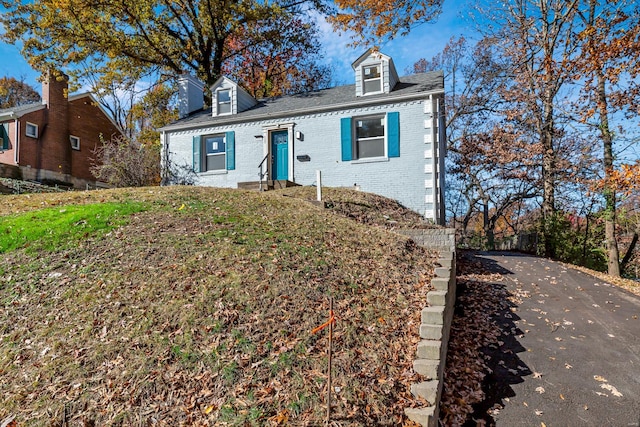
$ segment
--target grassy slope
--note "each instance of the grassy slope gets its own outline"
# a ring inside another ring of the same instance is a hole
[[[416,344],[420,309],[424,304],[434,258],[404,238],[383,229],[403,225],[425,225],[389,200],[332,189],[324,193],[336,210],[323,210],[301,201],[311,190],[287,190],[285,194],[174,187],[1,197],[0,215],[56,206],[102,202],[144,202],[149,209],[131,215],[128,223],[103,236],[89,236],[80,242],[32,255],[26,248],[4,253],[0,262],[0,408],[0,421],[11,414],[23,425],[147,425],[232,425],[321,424],[326,414],[325,397],[327,332],[310,333],[328,318],[328,295],[335,298],[334,387],[333,419],[341,425],[397,425],[403,423],[403,408],[413,403],[408,384],[417,380],[411,369]],[[366,226],[352,219],[385,227]]]

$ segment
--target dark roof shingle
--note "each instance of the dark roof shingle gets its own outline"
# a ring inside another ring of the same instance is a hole
[[[422,95],[437,92],[444,90],[444,77],[441,71],[404,76],[389,94],[382,94],[363,97],[356,97],[355,84],[347,85],[315,91],[280,97],[261,100],[258,104],[250,109],[231,116],[211,116],[211,109],[199,111],[164,127],[160,130],[175,130],[193,128],[204,126],[253,121],[279,117],[299,115],[371,105],[376,105],[418,98]]]

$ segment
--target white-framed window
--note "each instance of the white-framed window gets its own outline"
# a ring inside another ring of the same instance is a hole
[[[10,141],[9,136],[9,125],[5,123],[6,124],[0,124],[0,150],[8,150]]]
[[[76,150],[80,150],[80,138],[76,136],[71,135],[69,136],[71,147],[72,149]]]
[[[385,115],[375,115],[377,116],[359,117],[353,118],[354,128],[354,139],[352,159],[356,160],[358,159],[384,157],[386,156],[385,119]]]
[[[227,114],[231,114],[232,110],[231,99],[231,89],[220,89],[216,91],[217,113],[219,115]]]
[[[204,166],[203,171],[218,171],[227,169],[226,154],[226,139],[224,134],[218,135],[207,135],[202,138],[203,144],[203,155],[204,159],[203,166]]]
[[[379,93],[382,92],[382,75],[381,64],[375,64],[371,65],[364,65],[362,68],[362,93],[366,95],[367,94]]]
[[[34,138],[38,138],[38,125],[28,122],[26,122],[25,135],[28,137]]]

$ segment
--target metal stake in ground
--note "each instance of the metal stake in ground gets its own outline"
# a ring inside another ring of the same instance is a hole
[[[327,424],[330,423],[331,413],[331,399],[332,377],[332,344],[333,328],[333,324],[335,321],[333,313],[333,297],[331,297],[330,300],[329,340],[328,355],[328,380],[327,403]]]
[[[333,329],[333,325],[335,322],[335,318],[333,310],[333,297],[330,297],[330,316],[328,321],[312,330],[312,334],[316,333],[328,326],[329,328],[329,335],[328,358],[328,379],[327,383],[328,387],[327,392],[327,424],[331,423],[330,422],[331,414],[331,394],[332,366],[332,349]]]

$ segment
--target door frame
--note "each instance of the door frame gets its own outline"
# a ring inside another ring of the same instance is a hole
[[[263,137],[263,157],[268,155],[270,158],[267,165],[268,175],[268,179],[275,180],[273,166],[273,158],[271,138],[271,132],[287,131],[287,145],[288,163],[287,180],[293,182],[294,180],[294,134],[294,123],[281,123],[281,124],[265,126],[262,133]]]

